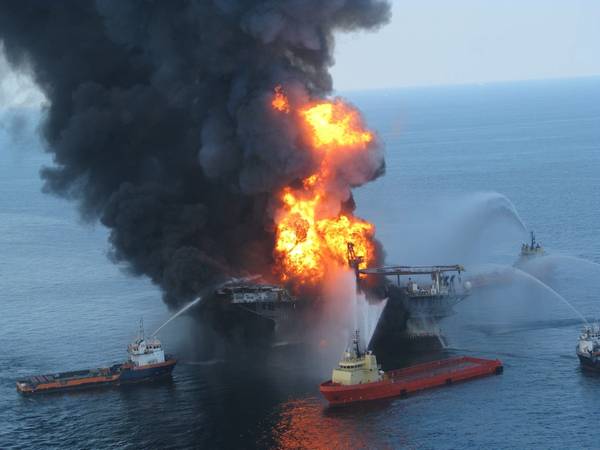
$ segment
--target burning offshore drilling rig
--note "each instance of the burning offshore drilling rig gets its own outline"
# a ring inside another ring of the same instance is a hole
[[[233,276],[260,273],[268,281],[287,284],[294,292],[318,289],[328,268],[346,264],[347,242],[352,241],[367,263],[380,258],[373,225],[355,216],[351,189],[384,174],[384,158],[374,133],[366,129],[358,111],[340,98],[329,98],[333,83],[327,69],[333,64],[334,33],[377,28],[389,20],[390,7],[385,0],[239,1],[235,0],[152,2],[91,1],[25,2],[0,2],[0,46],[15,69],[29,72],[46,97],[47,105],[41,129],[55,164],[42,170],[46,191],[78,201],[84,219],[101,221],[110,231],[111,255],[117,261],[127,262],[132,272],[146,275],[163,289],[165,300],[172,308],[187,302],[205,288]]]
[[[111,256],[126,263],[133,273],[147,276],[163,290],[165,302],[174,309],[208,290],[214,293],[202,303],[203,317],[226,336],[233,328],[261,335],[287,326],[306,329],[323,310],[325,281],[331,273],[352,266],[361,289],[367,289],[374,300],[390,299],[374,338],[384,341],[392,335],[415,337],[423,323],[449,315],[452,303],[465,297],[445,271],[459,267],[373,269],[384,260],[373,224],[356,216],[352,189],[382,176],[386,164],[376,134],[367,128],[358,110],[339,97],[331,98],[332,81],[327,69],[333,64],[334,33],[377,28],[389,20],[391,6],[383,0],[179,1],[162,2],[102,0],[41,2],[30,0],[0,2],[0,49],[15,69],[29,72],[47,99],[41,130],[54,164],[41,170],[47,192],[77,200],[84,219],[99,219],[110,231]],[[431,276],[431,286],[419,285],[410,278],[408,287],[400,286],[399,276],[412,273]],[[396,288],[386,277],[391,274],[399,277]]]

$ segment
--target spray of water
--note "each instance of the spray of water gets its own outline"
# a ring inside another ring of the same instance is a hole
[[[572,260],[576,262],[583,263],[589,266],[593,267],[597,269],[600,269],[600,264],[594,262],[587,259],[577,257],[562,255],[557,255],[557,258],[563,258]]]
[[[199,296],[199,297],[184,306],[172,316],[155,331],[152,335],[156,335],[160,330],[172,321],[191,308],[195,305],[202,301],[203,296]],[[236,277],[232,277],[215,288],[216,289],[220,287],[225,286],[232,283],[250,282],[258,279],[262,277],[259,275],[250,275],[250,276],[238,278]]]
[[[502,271],[499,275],[501,276],[507,274],[521,277],[535,284],[551,294],[555,298],[559,300],[575,313],[582,322],[589,325],[587,319],[566,299],[552,288],[534,276],[522,270],[511,266],[492,264],[486,264],[489,266],[496,266]]]
[[[471,198],[471,205],[472,210],[471,214],[481,214],[483,213],[487,220],[503,217],[513,222],[522,231],[526,231],[527,229],[522,219],[518,213],[514,205],[509,198],[504,195],[497,192],[480,192],[475,194]]]
[[[527,265],[534,265],[540,263],[559,260],[563,260],[572,261],[576,263],[583,264],[596,269],[600,269],[600,264],[586,259],[572,256],[568,255],[563,255],[557,254],[555,255],[547,255],[541,258],[537,258],[532,260],[527,263]]]
[[[329,273],[324,292],[325,307],[321,314],[322,325],[319,335],[336,348],[342,348],[348,345],[355,330],[359,330],[361,341],[361,345],[364,349],[370,341],[385,305],[386,301],[371,303],[366,299],[365,295],[357,291],[356,276],[352,270],[346,269]]]
[[[173,315],[165,322],[152,333],[152,336],[155,336],[158,332],[172,321],[191,308],[197,304],[201,301],[202,301],[202,297],[198,297],[193,301],[189,303],[183,307],[177,312]]]
[[[380,317],[387,303],[387,299],[384,300],[375,304],[370,304],[363,293],[357,293],[354,300],[355,309],[354,320],[354,328],[359,330],[362,341],[363,347],[366,348],[374,333]]]

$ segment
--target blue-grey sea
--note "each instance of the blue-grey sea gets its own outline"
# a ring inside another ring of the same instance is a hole
[[[38,169],[52,162],[37,137],[37,112],[13,109],[0,111],[0,449],[51,448],[146,448],[404,448],[415,449],[512,448],[577,449],[600,448],[598,436],[600,377],[581,372],[574,350],[581,326],[578,313],[592,321],[600,312],[600,78],[353,92],[344,95],[359,108],[385,148],[388,169],[384,177],[355,191],[359,214],[375,223],[391,264],[464,264],[468,274],[508,271],[511,280],[474,291],[441,326],[447,338],[448,353],[501,358],[505,374],[391,400],[341,409],[330,409],[319,395],[318,383],[330,375],[328,367],[311,366],[310,358],[293,359],[284,345],[271,355],[246,355],[244,359],[198,358],[190,349],[197,345],[193,319],[183,316],[160,333],[164,345],[181,359],[170,381],[119,388],[22,397],[15,391],[15,379],[26,375],[100,366],[122,360],[141,315],[150,331],[170,317],[159,292],[148,280],[128,275],[127,268],[110,262],[106,229],[80,220],[75,204],[43,193]],[[511,270],[529,230],[533,229],[549,256]]]

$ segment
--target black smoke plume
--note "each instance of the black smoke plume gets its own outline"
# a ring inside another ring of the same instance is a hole
[[[333,63],[334,32],[377,28],[389,19],[390,7],[384,0],[255,0],[85,1],[0,0],[0,41],[13,68],[28,71],[49,100],[41,131],[55,162],[41,171],[46,191],[76,200],[85,219],[98,219],[109,228],[114,259],[128,262],[133,272],[147,275],[164,289],[166,301],[172,305],[188,299],[204,285],[228,274],[269,272],[273,253],[272,192],[309,174],[315,165],[309,153],[299,150],[298,131],[290,122],[276,116],[268,104],[275,85],[281,85],[290,93],[311,98],[326,96],[333,87],[328,69]],[[378,170],[370,174],[371,179],[383,171]]]

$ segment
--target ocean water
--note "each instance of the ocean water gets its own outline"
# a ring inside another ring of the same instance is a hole
[[[158,292],[147,280],[130,276],[125,267],[110,263],[106,232],[101,226],[81,221],[73,204],[42,193],[38,169],[50,162],[36,135],[37,114],[25,111],[3,111],[0,116],[0,448],[427,448],[599,448],[595,431],[600,415],[597,406],[600,378],[581,372],[574,351],[581,323],[569,303],[588,319],[600,318],[600,79],[588,79],[362,92],[345,95],[359,107],[385,147],[388,173],[377,181],[356,191],[359,214],[375,223],[389,262],[404,264],[464,263],[469,273],[505,270],[514,262],[528,230],[533,228],[551,256],[510,272],[511,282],[473,292],[442,325],[449,342],[448,353],[502,358],[505,374],[402,398],[336,410],[328,408],[318,394],[318,383],[329,376],[330,366],[284,344],[268,354],[248,354],[236,360],[198,358],[195,324],[189,317],[179,318],[160,333],[165,346],[181,359],[171,381],[120,388],[23,397],[15,392],[14,380],[25,375],[97,366],[122,360],[142,314],[149,332],[169,317]]]

